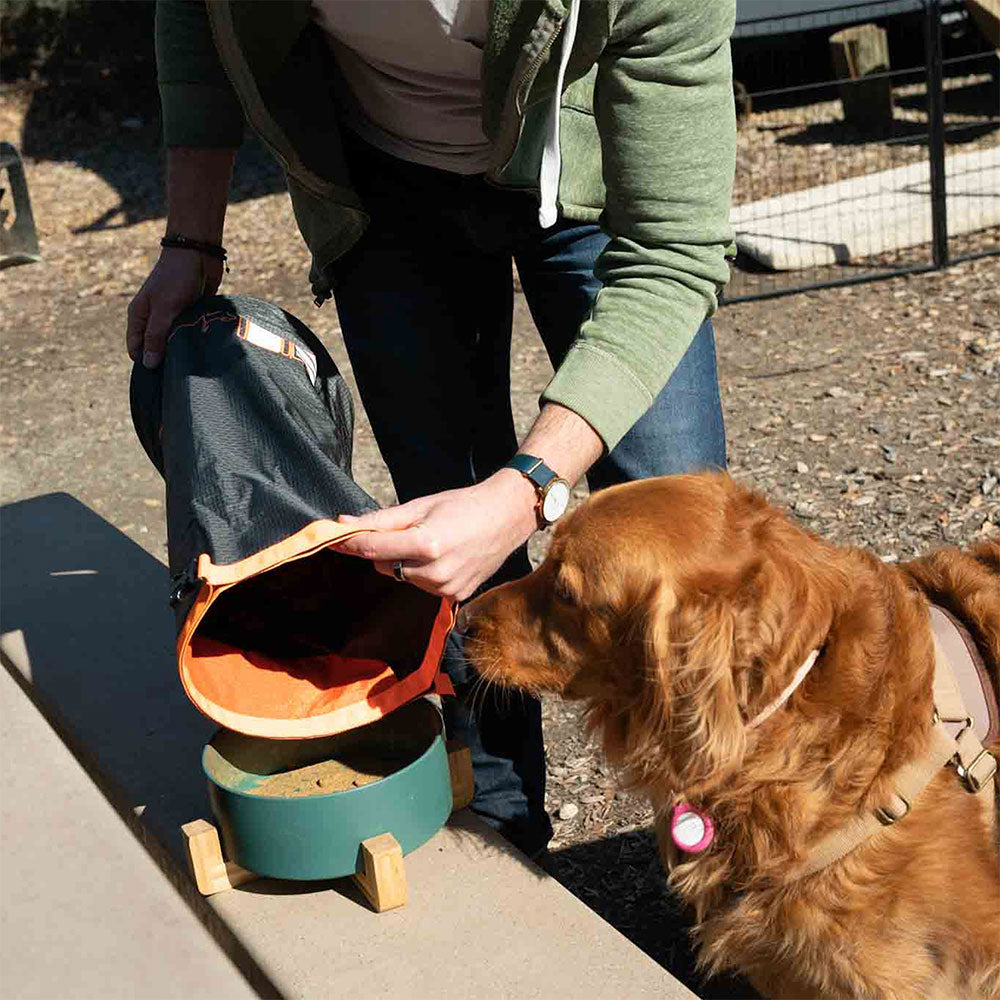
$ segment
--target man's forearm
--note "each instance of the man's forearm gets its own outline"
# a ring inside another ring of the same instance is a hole
[[[546,403],[518,451],[540,458],[559,475],[574,485],[602,454],[604,449],[602,439],[585,420],[573,411],[556,403]],[[505,468],[499,471],[498,476],[510,480],[509,484],[523,502],[523,520],[529,531],[533,523],[533,513],[537,498],[532,484],[517,471]]]
[[[562,477],[572,484],[576,483],[603,453],[602,439],[586,420],[570,409],[554,403],[546,403],[518,451],[539,457]]]
[[[169,147],[167,157],[167,232],[210,243],[221,243],[235,152],[231,149],[180,147]]]

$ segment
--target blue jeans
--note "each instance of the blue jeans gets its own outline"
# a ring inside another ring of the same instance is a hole
[[[362,239],[333,266],[334,295],[346,345],[364,407],[401,502],[451,488],[467,487],[489,476],[513,456],[518,445],[511,410],[510,358],[513,299],[511,259],[515,259],[527,302],[553,366],[558,368],[599,290],[593,263],[609,239],[597,226],[566,221],[541,231],[534,197],[489,186],[481,175],[464,176],[401,161],[348,136],[347,149],[353,181],[372,220]],[[448,733],[471,746],[475,776],[474,810],[531,855],[543,847],[552,834],[544,807],[545,765],[539,702],[527,696],[477,694],[475,711],[468,697],[477,679],[463,654],[461,635],[451,635],[443,662],[459,696],[445,701]],[[661,394],[620,443],[589,470],[591,490],[626,481],[708,467],[725,468],[725,441],[712,326],[706,320]],[[530,572],[525,546],[515,551],[483,589]]]

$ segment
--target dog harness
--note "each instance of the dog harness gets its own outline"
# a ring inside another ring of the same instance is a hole
[[[881,830],[906,817],[919,795],[944,766],[953,766],[964,787],[972,794],[981,795],[991,826],[995,821],[993,792],[998,768],[997,758],[983,746],[1000,743],[1000,710],[977,645],[964,627],[948,610],[932,604],[929,610],[935,653],[933,685],[934,713],[930,744],[924,756],[906,764],[894,774],[893,789],[883,803],[861,814],[814,845],[795,874],[802,876],[814,873],[834,863]],[[671,817],[671,836],[677,848],[695,855],[708,849],[714,837],[714,825],[708,815],[683,802],[676,804]],[[777,711],[803,682],[818,658],[819,650],[813,650],[781,693],[746,724],[748,729],[755,729]]]
[[[931,604],[930,615],[935,651],[933,686],[934,712],[930,743],[923,756],[907,763],[894,774],[892,791],[883,803],[855,817],[846,825],[832,832],[812,847],[796,874],[802,876],[817,872],[843,857],[884,828],[908,816],[920,794],[944,766],[952,766],[967,791],[980,796],[991,826],[995,822],[993,792],[998,766],[997,758],[984,748],[983,743],[992,744],[1000,737],[1000,712],[980,654],[967,630],[945,609]],[[975,706],[974,714],[968,711],[963,695]]]

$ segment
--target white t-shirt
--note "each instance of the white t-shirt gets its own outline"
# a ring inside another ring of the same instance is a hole
[[[488,21],[489,0],[313,0],[315,19],[325,31],[350,93],[342,95],[344,122],[377,148],[406,160],[462,174],[482,173],[488,165],[490,144],[482,130],[481,68]]]

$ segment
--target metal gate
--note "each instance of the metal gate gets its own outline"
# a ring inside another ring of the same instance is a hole
[[[740,124],[732,216],[740,251],[723,301],[736,302],[943,268],[955,262],[1000,253],[1000,65],[990,32],[957,0],[886,0],[828,5],[787,0],[741,0],[733,41],[735,76],[748,76],[750,87],[736,87]],[[862,20],[887,31],[892,61],[902,65],[844,80],[834,78],[829,51],[829,35]],[[888,102],[881,115],[859,123],[843,114],[852,90]],[[796,76],[796,58],[807,81],[779,87],[766,85]],[[978,0],[988,8],[995,0]]]

